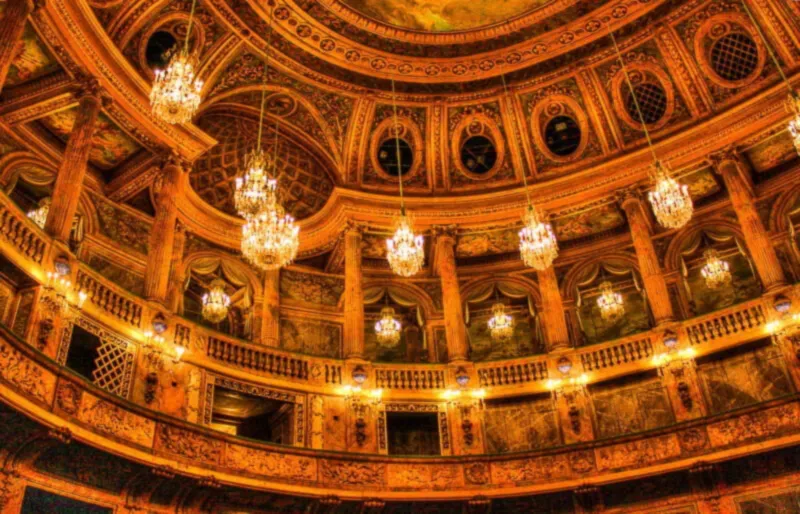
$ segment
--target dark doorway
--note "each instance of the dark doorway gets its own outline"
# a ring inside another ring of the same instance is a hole
[[[438,413],[406,413],[391,412],[386,413],[389,448],[389,455],[441,455],[438,421]]]
[[[72,334],[68,351],[67,356],[66,366],[90,381],[94,380],[92,375],[96,366],[95,361],[98,356],[98,350],[102,344],[99,337],[78,326],[73,326]]]
[[[214,392],[212,414],[212,426],[221,431],[234,435],[265,442],[289,445],[293,444],[293,434],[294,404],[250,394],[215,385]]]

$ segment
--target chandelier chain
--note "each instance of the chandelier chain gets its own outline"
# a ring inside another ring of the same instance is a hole
[[[742,5],[744,9],[755,29],[765,46],[774,64],[790,94],[794,94],[795,92],[784,71],[771,45],[765,36],[759,24],[756,20],[752,12],[747,5],[745,0],[742,0]]]
[[[188,54],[189,50],[189,42],[193,25],[193,20],[195,13],[197,0],[192,0],[192,3],[190,11],[190,15],[188,23],[186,36],[184,42],[184,52]]]
[[[658,162],[658,157],[654,147],[650,132],[645,121],[638,98],[636,94],[625,63],[613,31],[610,24],[607,23],[607,28],[620,64],[625,79],[629,89],[641,124],[648,144],[649,149],[655,161]]]
[[[405,215],[405,208],[403,188],[402,159],[400,145],[400,131],[398,115],[396,91],[394,78],[391,78],[393,110],[393,118],[395,134],[395,145],[397,165],[401,211],[401,215]]]
[[[274,13],[277,4],[270,13],[270,17],[266,39],[267,43],[265,51],[265,59],[264,66],[265,66],[263,82],[261,98],[257,144],[257,150],[260,151],[262,147],[263,123],[265,114],[266,98],[266,86],[269,81],[270,59],[270,48],[273,31]]]
[[[532,206],[532,202],[528,186],[527,177],[527,169],[523,159],[522,174],[523,184],[527,200],[528,206],[530,207]],[[501,74],[501,79],[503,87],[504,95],[507,98],[509,98],[509,93],[507,84],[505,76],[505,73]]]

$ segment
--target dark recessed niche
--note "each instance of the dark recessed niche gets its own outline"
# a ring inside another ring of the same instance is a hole
[[[660,121],[666,113],[667,107],[667,97],[663,87],[659,84],[649,82],[636,85],[634,88],[635,99],[632,94],[628,93],[625,107],[630,117],[637,122],[641,121],[639,113],[637,109],[636,102],[637,100],[641,111],[641,117],[647,125],[654,124]]]
[[[566,116],[557,116],[549,121],[546,126],[544,132],[546,145],[551,152],[558,156],[564,157],[572,155],[580,146],[582,134],[579,125],[573,118]]]
[[[145,51],[145,56],[147,64],[153,69],[160,69],[166,67],[169,60],[168,56],[169,52],[177,43],[175,36],[169,32],[163,31],[157,31],[149,38]]]
[[[487,173],[493,169],[497,162],[497,151],[493,141],[486,137],[481,135],[477,135],[468,138],[462,145],[460,156],[462,165],[469,171],[476,174],[483,174]]]
[[[715,72],[722,78],[729,81],[737,81],[746,79],[753,75],[758,65],[758,48],[753,39],[746,34],[738,32],[733,32],[722,37],[714,43],[711,49],[711,65]]]
[[[398,173],[397,145],[398,143],[396,139],[392,138],[386,140],[381,143],[378,149],[378,162],[384,172],[392,176],[406,175],[412,169],[414,157],[412,147],[405,139],[399,139],[401,169]]]

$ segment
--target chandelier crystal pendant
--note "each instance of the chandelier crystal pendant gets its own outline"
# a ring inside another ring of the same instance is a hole
[[[551,224],[543,222],[534,206],[530,204],[523,218],[524,225],[519,234],[521,257],[525,265],[538,271],[542,271],[550,267],[557,256],[559,252],[557,240],[553,231]]]
[[[397,112],[395,84],[392,78],[392,89],[395,132],[396,154],[400,201],[400,215],[395,221],[395,231],[393,237],[387,240],[387,260],[393,272],[401,277],[410,277],[416,275],[422,268],[424,264],[424,236],[414,234],[412,222],[406,212],[403,194],[402,157],[400,149],[400,133]]]
[[[677,229],[684,227],[690,221],[693,214],[693,202],[686,185],[679,184],[675,179],[671,178],[662,164],[658,160],[655,164],[654,189],[647,194],[657,221],[666,228]]]
[[[597,300],[597,304],[600,310],[602,319],[609,323],[613,323],[622,318],[625,313],[624,302],[622,295],[614,291],[611,282],[605,281],[599,285],[600,295]]]
[[[189,41],[192,31],[192,26],[197,0],[193,0],[184,44],[182,50],[173,53],[165,70],[155,70],[155,77],[150,95],[151,107],[154,115],[164,121],[171,124],[182,124],[190,122],[200,106],[203,82],[196,77],[197,64],[196,58],[189,53]]]
[[[202,316],[208,321],[212,323],[219,323],[227,317],[231,301],[229,295],[225,293],[226,284],[223,280],[217,279],[211,283],[209,291],[204,294],[202,298]]]
[[[729,263],[720,258],[716,250],[712,249],[708,249],[703,253],[706,263],[701,270],[702,275],[708,288],[714,290],[721,288],[730,283],[732,279]]]
[[[650,151],[654,161],[654,173],[650,172],[655,188],[647,195],[658,223],[669,229],[680,229],[690,221],[693,214],[693,203],[687,186],[681,184],[671,177],[668,171],[658,159],[650,133],[624,60],[610,25],[607,27],[622,71],[627,84]]]
[[[376,322],[375,327],[378,342],[382,345],[391,347],[397,345],[400,340],[402,324],[395,318],[395,312],[393,308],[387,305],[381,311],[381,318]]]
[[[270,178],[267,182],[267,199],[265,208],[246,222],[243,226],[241,247],[242,253],[246,260],[254,266],[263,270],[274,270],[291,264],[297,255],[299,247],[299,229],[293,217],[287,214],[280,204],[277,193],[277,181]]]
[[[496,342],[507,342],[512,338],[514,331],[514,321],[513,317],[505,312],[505,307],[503,303],[497,301],[492,308],[492,317],[488,320],[488,325],[492,339]]]
[[[36,225],[43,229],[44,229],[47,219],[49,212],[51,201],[51,197],[44,197],[39,203],[36,209],[32,209],[26,214],[28,218],[32,220]]]
[[[788,109],[793,115],[793,117],[788,124],[788,129],[793,141],[794,147],[800,156],[800,95],[792,91],[788,100]]]

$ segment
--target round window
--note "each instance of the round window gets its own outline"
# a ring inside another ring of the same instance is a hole
[[[544,133],[546,145],[551,152],[558,156],[565,157],[574,153],[580,145],[582,136],[580,128],[578,124],[573,118],[566,116],[556,116],[547,123]]]
[[[391,138],[383,141],[378,148],[378,162],[384,172],[394,177],[407,174],[413,166],[414,157],[412,148],[406,140]],[[400,153],[400,170],[398,164],[397,146],[399,141]]]
[[[160,69],[166,67],[168,63],[168,54],[170,50],[174,48],[177,43],[175,36],[169,32],[163,31],[156,31],[149,39],[145,51],[146,62],[152,69]]]
[[[666,113],[667,107],[667,97],[663,88],[658,84],[647,82],[648,83],[639,84],[634,87],[634,91],[635,97],[629,93],[625,102],[627,111],[630,117],[638,122],[641,120],[636,105],[637,100],[641,111],[641,115],[647,125],[654,124],[661,120]]]
[[[722,37],[714,43],[711,49],[711,64],[715,72],[723,79],[734,82],[746,79],[752,75],[756,70],[759,60],[758,48],[753,39],[746,34],[739,32],[733,32]]]
[[[481,135],[477,135],[468,138],[462,145],[460,156],[462,165],[470,172],[478,174],[483,174],[487,173],[493,169],[497,162],[497,151],[493,142],[487,137]]]

